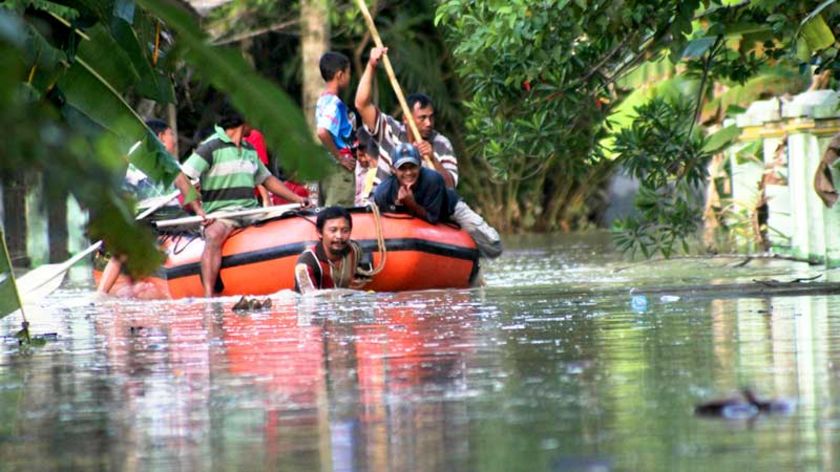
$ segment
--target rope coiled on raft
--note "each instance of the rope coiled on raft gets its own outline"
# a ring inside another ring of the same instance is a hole
[[[373,201],[369,201],[367,205],[369,206],[374,216],[374,220],[376,232],[376,237],[377,247],[381,256],[377,265],[369,271],[361,269],[357,269],[357,272],[367,277],[372,277],[378,274],[384,269],[387,258],[387,251],[384,239],[384,235],[382,227],[381,216],[379,208]]]

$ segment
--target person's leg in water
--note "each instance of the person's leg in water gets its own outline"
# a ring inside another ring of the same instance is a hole
[[[474,211],[462,200],[457,203],[451,218],[463,229],[469,233],[476,243],[481,257],[492,259],[500,256],[503,250],[501,239],[497,231],[486,222],[481,216]]]
[[[221,250],[224,243],[234,228],[219,220],[215,220],[204,228],[205,244],[200,263],[201,267],[201,273],[204,296],[208,298],[214,296],[214,289],[220,269],[222,256]]]
[[[97,289],[98,294],[104,295],[108,294],[116,281],[121,271],[123,260],[124,262],[124,256],[112,256],[103,270]]]

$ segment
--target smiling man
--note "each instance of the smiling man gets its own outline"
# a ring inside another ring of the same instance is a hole
[[[333,206],[320,211],[316,220],[316,226],[319,242],[305,250],[299,257],[295,266],[295,291],[303,294],[322,289],[344,288],[359,289],[369,281],[358,271],[364,257],[360,246],[350,238],[352,230],[352,217],[345,208]]]
[[[498,232],[487,223],[463,201],[453,189],[446,186],[443,177],[437,172],[421,166],[419,153],[414,145],[403,143],[395,148],[394,173],[376,187],[374,194],[374,201],[383,211],[395,212],[402,211],[433,224],[441,222],[455,222],[470,234],[476,243],[481,256],[487,258],[497,258],[502,252],[502,244]]]

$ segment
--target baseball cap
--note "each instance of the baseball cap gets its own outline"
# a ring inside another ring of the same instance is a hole
[[[419,166],[420,164],[420,158],[416,149],[412,144],[402,143],[396,148],[394,163],[393,162],[394,168],[399,168],[403,165],[409,163]]]

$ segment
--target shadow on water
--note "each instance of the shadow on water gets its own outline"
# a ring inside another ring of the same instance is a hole
[[[639,264],[620,260],[598,237],[512,242],[509,253],[485,267],[486,289],[391,294],[339,293],[301,300],[288,293],[273,296],[271,310],[239,313],[230,310],[237,299],[145,302],[95,301],[86,283],[59,291],[30,315],[35,332],[57,332],[59,339],[25,357],[9,339],[0,346],[0,470],[71,468],[133,470],[185,469],[434,471],[465,470],[821,470],[835,467],[838,441],[835,401],[840,305],[833,296],[698,296],[687,288],[668,298],[650,294],[644,306],[633,305],[629,288],[682,287],[809,275],[815,268],[782,261],[757,261],[735,268],[732,260],[686,260]],[[785,415],[760,415],[743,421],[695,417],[696,404],[746,386],[763,396],[795,399],[797,408]],[[0,321],[1,333],[10,333],[19,321],[13,317]]]

